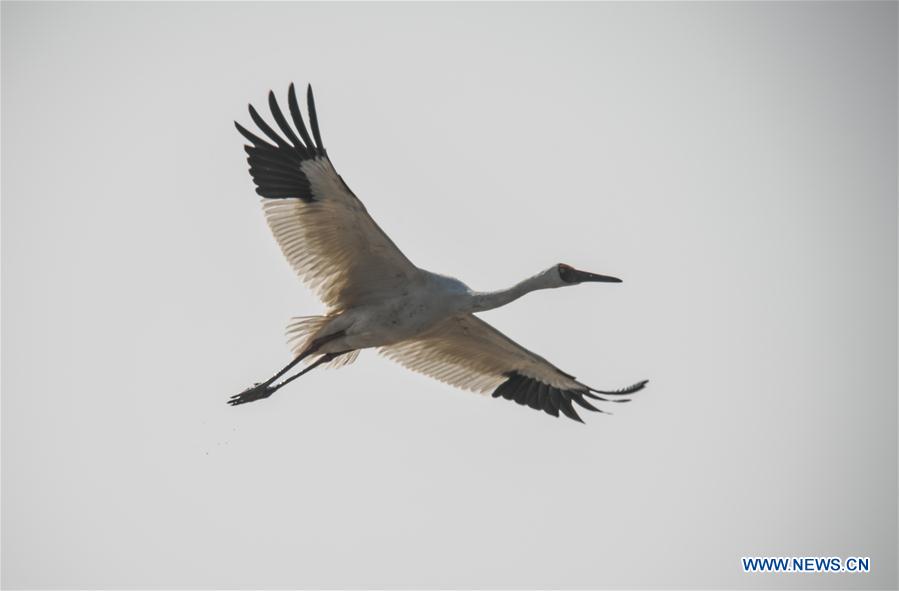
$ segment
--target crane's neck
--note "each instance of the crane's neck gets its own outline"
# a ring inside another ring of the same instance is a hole
[[[472,292],[470,302],[470,312],[479,312],[501,307],[521,297],[526,294],[536,290],[558,287],[545,272],[544,272],[519,282],[510,288],[491,292]]]

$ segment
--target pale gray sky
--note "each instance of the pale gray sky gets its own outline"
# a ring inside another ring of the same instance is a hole
[[[2,583],[5,588],[304,587],[659,587],[890,588],[897,584],[896,208],[897,4],[885,3],[394,4],[2,4]],[[283,99],[289,82],[314,84],[324,140],[338,170],[412,261],[482,289],[503,287],[558,262],[624,278],[624,283],[536,293],[483,317],[516,340],[599,388],[652,380],[633,403],[582,425],[450,388],[365,352],[353,367],[311,373],[267,401],[231,409],[225,399],[281,367],[290,357],[282,333],[289,316],[321,313],[322,307],[294,277],[265,226],[233,120],[248,121],[246,102],[263,106],[270,87]],[[739,563],[746,556],[871,556],[873,572],[866,575],[746,575]]]

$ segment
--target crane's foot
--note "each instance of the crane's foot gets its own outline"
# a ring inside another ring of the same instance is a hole
[[[226,402],[230,405],[234,406],[251,402],[267,398],[273,394],[278,388],[268,383],[258,383],[238,394],[233,396]]]

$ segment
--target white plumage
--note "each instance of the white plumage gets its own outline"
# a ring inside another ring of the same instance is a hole
[[[250,105],[250,115],[269,142],[235,124],[251,145],[244,146],[266,219],[284,255],[299,276],[329,308],[324,316],[293,318],[286,331],[294,360],[271,378],[231,398],[228,404],[237,405],[267,397],[282,387],[320,364],[340,366],[353,362],[363,348],[374,348],[403,366],[456,387],[509,399],[556,416],[560,413],[579,421],[573,403],[589,410],[602,412],[586,399],[621,402],[630,400],[621,396],[643,389],[645,380],[618,391],[594,390],[496,330],[473,313],[502,306],[532,291],[588,282],[619,282],[616,278],[579,271],[560,263],[506,290],[476,293],[460,281],[418,268],[404,255],[369,215],[365,208],[334,169],[322,143],[311,87],[307,91],[311,138],[302,117],[292,84],[287,98],[295,133],[270,92],[268,105],[283,136],[275,132]],[[313,361],[304,370],[276,384],[278,379],[303,359]]]

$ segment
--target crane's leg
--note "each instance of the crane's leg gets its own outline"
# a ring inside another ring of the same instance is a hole
[[[328,342],[345,335],[344,331],[340,331],[314,340],[309,347],[281,370],[264,382],[255,384],[242,392],[231,397],[227,403],[233,406],[266,398],[270,396],[281,387],[321,364],[331,360],[343,353],[327,354],[308,367],[294,376],[276,385],[272,385],[275,381],[304,359],[313,354],[323,345]]]

